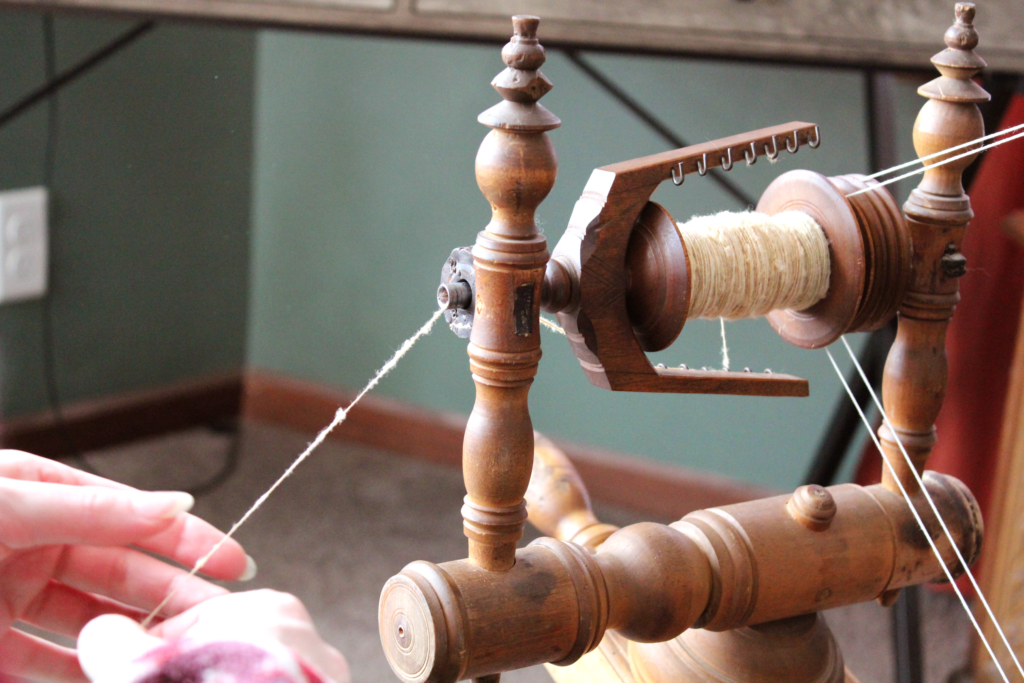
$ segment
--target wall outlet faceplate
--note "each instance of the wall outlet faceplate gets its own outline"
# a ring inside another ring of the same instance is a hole
[[[43,297],[46,293],[48,277],[48,192],[44,186],[0,192],[0,303]]]

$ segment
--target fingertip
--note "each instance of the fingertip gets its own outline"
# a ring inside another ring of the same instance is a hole
[[[180,514],[188,512],[192,510],[195,504],[195,500],[194,496],[186,492],[174,492],[176,502],[165,514],[165,518],[173,518]]]
[[[244,581],[255,576],[256,563],[246,554],[244,549],[235,539],[229,538],[218,550],[201,569],[202,574],[209,577],[227,581]],[[194,561],[190,564],[194,566]]]
[[[196,504],[196,499],[180,490],[161,490],[161,492],[145,493],[140,495],[134,502],[136,512],[145,517],[152,517],[158,519],[173,519],[179,515],[192,509]]]
[[[239,582],[247,582],[252,580],[257,576],[258,570],[256,562],[250,555],[246,554],[245,556],[246,560],[246,565],[242,574],[238,579]]]
[[[132,664],[144,654],[162,645],[163,641],[146,633],[140,624],[129,618],[121,615],[107,614],[96,618],[85,625],[78,637],[77,647],[79,663],[90,680],[99,683],[113,683],[124,680],[132,680],[131,674]]]

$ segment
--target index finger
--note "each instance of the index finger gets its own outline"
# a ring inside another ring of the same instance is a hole
[[[155,553],[191,568],[219,542],[224,539],[225,534],[210,524],[192,515],[182,514],[170,526],[153,535],[135,542],[135,547]],[[202,568],[201,573],[210,577],[223,580],[248,580],[255,576],[256,569],[254,561],[248,557],[239,543],[232,538],[226,541]]]
[[[223,538],[224,534],[211,525],[192,515],[180,514],[171,525],[161,520],[148,528],[148,535],[140,535],[138,524],[129,525],[131,529],[126,536],[111,535],[108,527],[102,533],[103,542],[119,543],[134,543],[137,547],[156,553],[190,568],[218,542]],[[139,492],[139,490],[24,451],[0,449],[0,477],[22,482],[56,484],[68,486],[97,487],[129,492]],[[230,539],[209,561],[203,569],[204,574],[221,580],[235,580],[251,578],[255,571],[254,563],[244,552],[240,544]],[[35,498],[36,508],[45,508],[41,498]],[[94,520],[86,520],[88,529],[95,529]],[[58,506],[54,509],[66,512],[66,506]],[[87,535],[95,543],[97,538]]]
[[[46,545],[80,544],[101,545],[127,545],[153,536],[174,524],[182,513],[189,509],[194,501],[190,495],[179,492],[145,492],[86,486],[73,486],[0,478],[0,543],[11,548],[25,548]]]
[[[130,486],[79,470],[59,462],[23,451],[8,449],[0,449],[0,477],[17,480],[83,486],[97,486],[129,490],[137,490]]]

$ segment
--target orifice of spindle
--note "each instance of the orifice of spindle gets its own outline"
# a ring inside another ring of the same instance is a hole
[[[515,564],[515,551],[527,516],[523,499],[530,477],[534,446],[527,396],[541,356],[539,318],[542,281],[549,256],[545,240],[535,224],[535,210],[553,187],[557,166],[555,152],[545,132],[561,125],[557,118],[536,101],[553,87],[539,69],[546,57],[536,37],[539,18],[528,16],[513,17],[515,35],[501,52],[507,68],[491,82],[504,101],[481,114],[478,121],[492,128],[480,147],[476,160],[476,177],[481,190],[493,208],[492,220],[478,236],[473,252],[475,288],[474,322],[468,350],[476,391],[476,401],[465,432],[462,464],[467,492],[463,514],[471,562],[487,571],[507,571]]]
[[[883,382],[884,406],[895,430],[883,425],[879,432],[884,453],[908,493],[919,489],[895,440],[901,441],[918,470],[922,471],[936,441],[934,423],[943,403],[947,380],[946,331],[959,297],[958,279],[964,269],[948,267],[951,260],[962,261],[959,253],[968,223],[973,215],[961,179],[963,170],[975,159],[971,156],[934,168],[941,157],[930,161],[918,187],[914,189],[903,208],[913,243],[912,277],[900,307],[898,334],[887,359]],[[929,99],[916,118],[913,135],[916,150],[920,158],[984,136],[984,125],[977,104],[991,99],[972,79],[986,64],[973,50],[979,42],[973,23],[975,8],[972,3],[956,3],[956,22],[945,34],[946,49],[931,59],[942,76],[920,87],[918,93]],[[898,490],[887,467],[883,469],[883,483],[892,490]]]

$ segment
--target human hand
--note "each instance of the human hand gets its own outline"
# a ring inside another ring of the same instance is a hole
[[[176,587],[177,592],[161,612],[160,617],[176,616],[204,601],[229,592],[139,551],[144,550],[190,567],[224,536],[219,530],[187,513],[194,501],[189,494],[178,492],[144,492],[20,451],[0,450],[0,680],[9,677],[80,683],[86,681],[75,652],[11,628],[18,621],[58,634],[76,638],[83,626],[97,616],[112,613],[140,620]],[[204,574],[217,579],[238,580],[254,574],[255,566],[233,539],[225,544],[204,567]]]
[[[79,658],[84,671],[94,683],[144,683],[150,681],[178,682],[204,680],[219,683],[256,683],[286,681],[290,683],[350,683],[349,670],[344,657],[320,638],[307,611],[299,600],[291,595],[270,590],[258,590],[213,598],[146,631],[135,621],[119,615],[102,616],[89,623],[82,631],[79,640]]]

